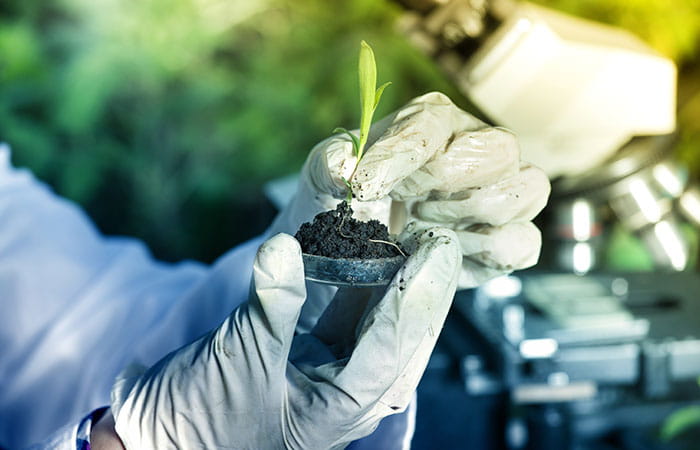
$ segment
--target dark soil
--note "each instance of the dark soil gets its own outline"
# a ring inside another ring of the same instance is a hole
[[[322,212],[315,216],[312,222],[303,223],[294,237],[300,242],[303,253],[336,258],[360,258],[364,259],[393,257],[401,254],[395,246],[385,243],[372,241],[386,241],[396,243],[389,235],[387,227],[377,220],[371,220],[367,222],[360,221],[352,217],[352,208],[343,200],[335,210]]]

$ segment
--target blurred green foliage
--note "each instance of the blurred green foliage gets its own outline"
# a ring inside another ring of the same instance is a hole
[[[662,440],[667,441],[672,439],[691,428],[696,427],[700,424],[700,406],[689,406],[676,411],[667,418],[660,430],[660,436]]]
[[[262,231],[275,214],[262,193],[262,183],[298,170],[312,145],[329,134],[337,126],[353,127],[359,120],[356,71],[358,42],[363,38],[372,44],[377,57],[380,81],[393,80],[377,112],[378,118],[427,90],[442,90],[463,105],[467,104],[433,64],[411,46],[393,27],[401,9],[386,0],[5,0],[0,3],[0,139],[12,144],[14,164],[29,167],[58,192],[82,204],[105,233],[135,235],[145,240],[160,259],[176,260],[184,257],[210,261],[231,246]],[[698,15],[697,1],[627,0],[541,1],[545,4],[586,17],[617,23],[633,30],[697,75]],[[688,83],[686,108],[694,114],[699,108],[698,87]],[[700,137],[697,117],[686,136],[690,156]]]
[[[386,96],[378,114],[385,114],[419,93],[430,89],[451,90],[440,74],[392,30],[397,11],[393,5],[375,1],[281,0],[14,0],[0,3],[0,138],[12,145],[15,164],[28,166],[60,193],[83,204],[104,232],[141,236],[159,257],[166,259],[193,258],[209,261],[229,247],[264,230],[274,213],[260,189],[263,182],[298,170],[312,145],[340,124],[351,128],[360,120],[357,93],[357,49],[361,38],[376,44],[380,80],[402,80]]]

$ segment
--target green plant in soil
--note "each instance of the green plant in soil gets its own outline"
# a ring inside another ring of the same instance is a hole
[[[344,128],[335,128],[334,133],[342,132],[350,136],[356,161],[351,175],[343,180],[347,188],[347,198],[338,204],[336,210],[323,212],[317,215],[312,222],[303,224],[295,236],[301,244],[304,253],[330,257],[357,258],[378,258],[391,257],[405,254],[397,244],[391,241],[386,226],[375,220],[362,222],[352,218],[351,202],[353,197],[352,179],[363,156],[373,117],[384,90],[391,83],[387,82],[378,87],[376,85],[377,74],[375,58],[371,47],[363,40],[360,47],[358,70],[359,78],[361,112],[359,137]]]
[[[376,220],[362,222],[352,217],[352,209],[347,202],[341,201],[335,210],[325,211],[315,216],[312,222],[302,224],[295,236],[301,245],[303,253],[334,258],[341,254],[343,258],[390,258],[402,254],[400,248],[395,244],[391,242],[386,226]]]
[[[352,190],[351,181],[361,160],[364,155],[364,150],[368,137],[374,113],[378,105],[384,90],[392,82],[387,82],[376,88],[377,72],[375,59],[373,51],[367,42],[363,40],[360,45],[359,62],[358,66],[361,110],[359,134],[359,137],[346,129],[341,127],[335,128],[334,133],[342,132],[348,135],[352,141],[354,153],[356,157],[356,163],[352,173],[347,179],[343,178],[348,190],[346,200],[349,205],[352,199]]]

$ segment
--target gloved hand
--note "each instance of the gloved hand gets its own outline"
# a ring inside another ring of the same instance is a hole
[[[300,247],[290,235],[276,235],[260,247],[254,266],[253,286],[249,301],[237,309],[217,328],[197,341],[170,354],[148,370],[122,374],[113,387],[112,406],[117,432],[127,449],[208,448],[269,449],[287,448],[310,449],[339,448],[371,432],[382,417],[405,410],[424,370],[455,293],[461,262],[461,253],[455,234],[449,230],[433,230],[422,235],[418,247],[386,290],[340,291],[310,334],[293,335],[306,294]]]
[[[358,219],[376,218],[388,225],[392,233],[408,238],[415,232],[437,225],[456,230],[464,254],[463,267],[459,285],[463,288],[473,287],[493,277],[534,265],[538,258],[541,245],[540,232],[530,221],[545,207],[550,189],[549,181],[541,170],[520,160],[520,152],[514,135],[505,129],[490,127],[457,107],[442,93],[429,93],[413,100],[400,110],[378,122],[371,129],[366,152],[351,181],[356,200],[352,205]],[[294,234],[303,222],[309,221],[319,212],[331,209],[345,196],[346,188],[343,179],[351,176],[356,161],[349,138],[344,135],[335,135],[318,144],[311,152],[302,171],[296,196],[274,222],[271,231]],[[324,308],[319,306],[315,312],[316,316]]]

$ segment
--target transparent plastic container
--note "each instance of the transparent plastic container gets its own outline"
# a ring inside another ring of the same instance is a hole
[[[306,279],[315,282],[340,286],[366,287],[388,285],[407,258],[401,255],[389,258],[367,259],[343,258],[333,258],[307,254],[303,254],[304,267]]]

